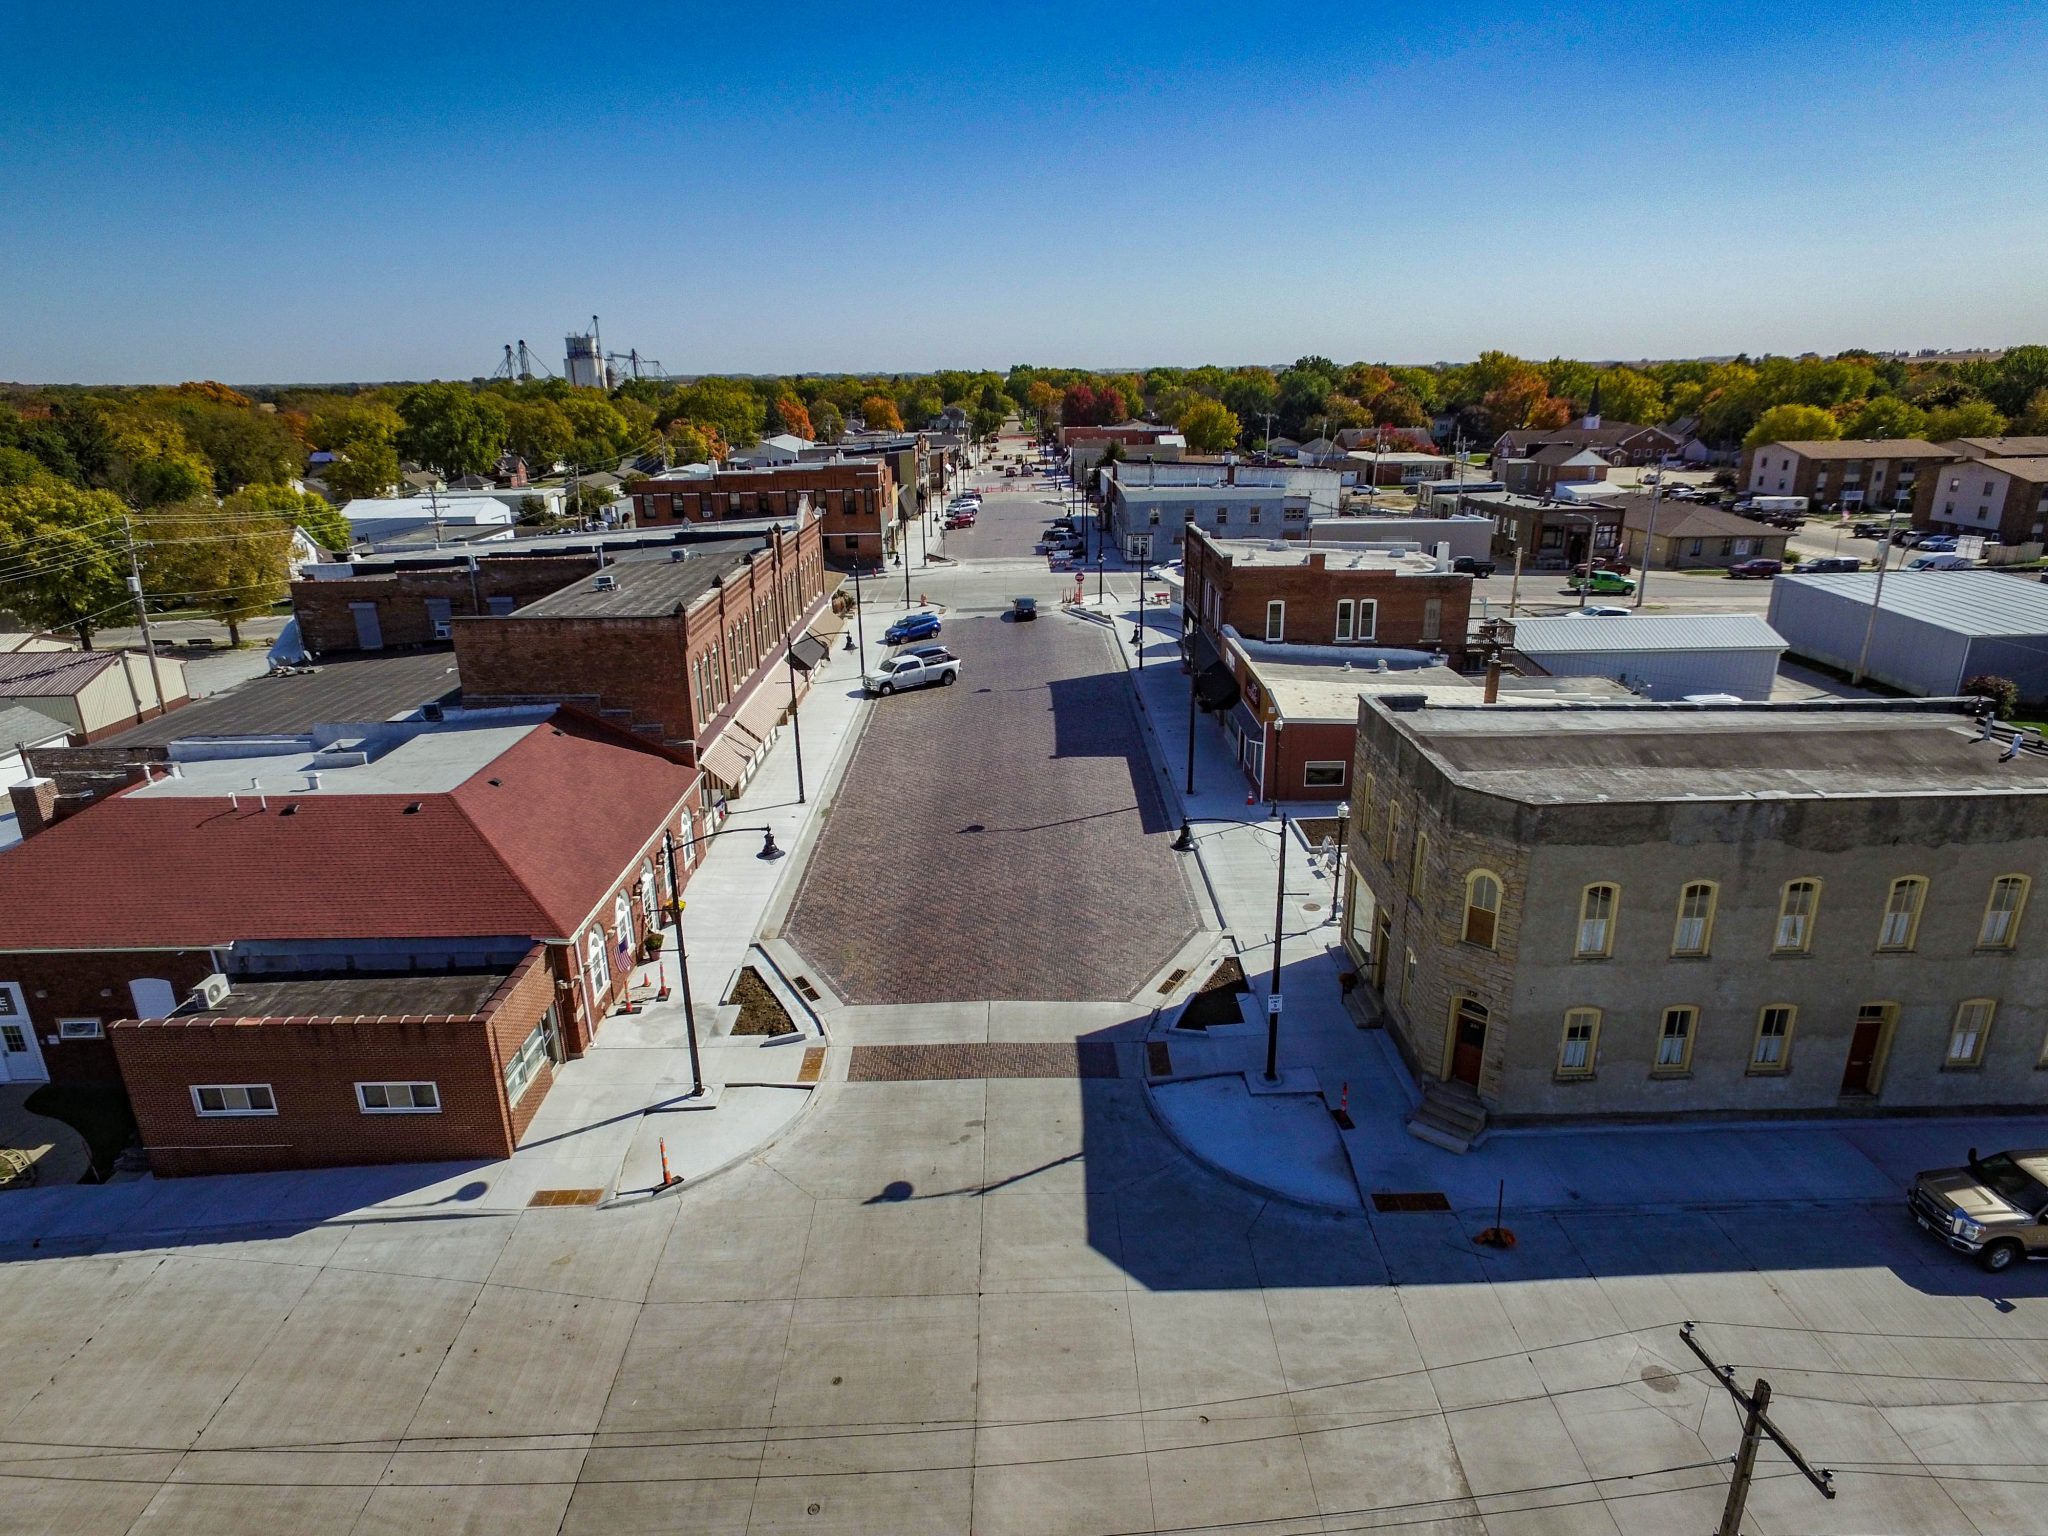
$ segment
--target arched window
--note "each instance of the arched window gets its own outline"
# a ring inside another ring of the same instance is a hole
[[[610,973],[604,933],[601,927],[594,925],[587,935],[585,965],[594,1008],[600,1002],[609,985]]]
[[[1500,878],[1484,869],[1471,872],[1466,879],[1462,937],[1465,942],[1489,949],[1495,946],[1502,893]]]
[[[652,859],[644,862],[640,878],[640,901],[644,917],[651,923],[655,917],[658,905],[656,872]]]
[[[1804,953],[1810,950],[1821,885],[1817,878],[1803,878],[1789,882],[1782,888],[1780,910],[1772,948],[1775,953]]]
[[[1900,877],[1891,883],[1877,946],[1879,950],[1910,951],[1915,946],[1918,924],[1929,882],[1923,877]]]
[[[613,917],[614,941],[623,949],[630,947],[633,935],[631,905],[625,893],[621,892],[615,896]]]
[[[1615,920],[1618,904],[1619,887],[1611,883],[1596,883],[1585,887],[1582,896],[1575,950],[1575,958],[1606,958],[1612,956]]]
[[[1682,887],[1672,946],[1672,955],[1702,957],[1709,954],[1718,887],[1713,882],[1691,882]]]

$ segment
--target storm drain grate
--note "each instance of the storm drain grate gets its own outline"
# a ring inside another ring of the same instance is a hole
[[[797,1078],[798,1083],[817,1083],[820,1079],[826,1055],[824,1048],[812,1047],[804,1051]]]
[[[600,1189],[544,1189],[535,1192],[529,1202],[529,1207],[561,1207],[596,1206],[601,1202],[604,1192]]]
[[[1188,970],[1184,968],[1178,968],[1169,973],[1165,979],[1159,984],[1157,991],[1162,994],[1169,994],[1188,976]]]
[[[1172,1073],[1172,1066],[1168,1041],[1149,1041],[1147,1045],[1148,1075],[1157,1078],[1171,1077]]]
[[[1376,1211],[1383,1213],[1422,1212],[1449,1212],[1451,1207],[1445,1195],[1439,1192],[1374,1192],[1371,1197]]]
[[[805,976],[795,976],[791,983],[795,990],[807,1001],[813,1003],[820,1002],[822,995],[813,983]]]

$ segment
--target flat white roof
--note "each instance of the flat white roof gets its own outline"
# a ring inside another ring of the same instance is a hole
[[[1626,617],[1566,615],[1515,620],[1515,648],[1530,656],[1627,652],[1764,651],[1783,653],[1788,643],[1759,615],[1644,615],[1637,612]]]
[[[146,798],[222,798],[232,794],[264,794],[297,799],[310,795],[414,795],[446,793],[455,789],[540,726],[548,710],[535,709],[528,718],[485,725],[451,725],[424,728],[391,745],[389,737],[365,733],[369,761],[361,764],[336,763],[336,758],[358,748],[356,737],[341,736],[332,752],[323,752],[310,739],[208,741],[197,750],[220,755],[174,755],[179,774],[157,778],[128,792],[131,796]],[[320,774],[319,790],[306,789],[306,774]],[[251,780],[260,781],[261,789],[251,789]]]

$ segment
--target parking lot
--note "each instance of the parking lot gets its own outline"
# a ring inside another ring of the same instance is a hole
[[[992,479],[983,476],[978,487],[984,496],[984,506],[974,527],[947,531],[943,547],[947,557],[963,561],[1042,559],[1034,550],[1051,520],[1065,510],[1064,492],[1042,476],[1005,480],[999,474]]]
[[[786,924],[789,938],[847,1000],[862,1003],[1003,999],[1079,1000],[1127,997],[1195,931],[1196,915],[1170,844],[1174,831],[1156,792],[1121,670],[1112,666],[1106,631],[1045,604],[1032,624],[992,615],[948,619],[940,639],[963,659],[961,682],[877,700]]]

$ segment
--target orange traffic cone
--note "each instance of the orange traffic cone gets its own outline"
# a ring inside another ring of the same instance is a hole
[[[1347,1130],[1355,1128],[1355,1124],[1348,1112],[1348,1081],[1342,1085],[1339,1105],[1334,1112],[1334,1118],[1339,1127]]]

